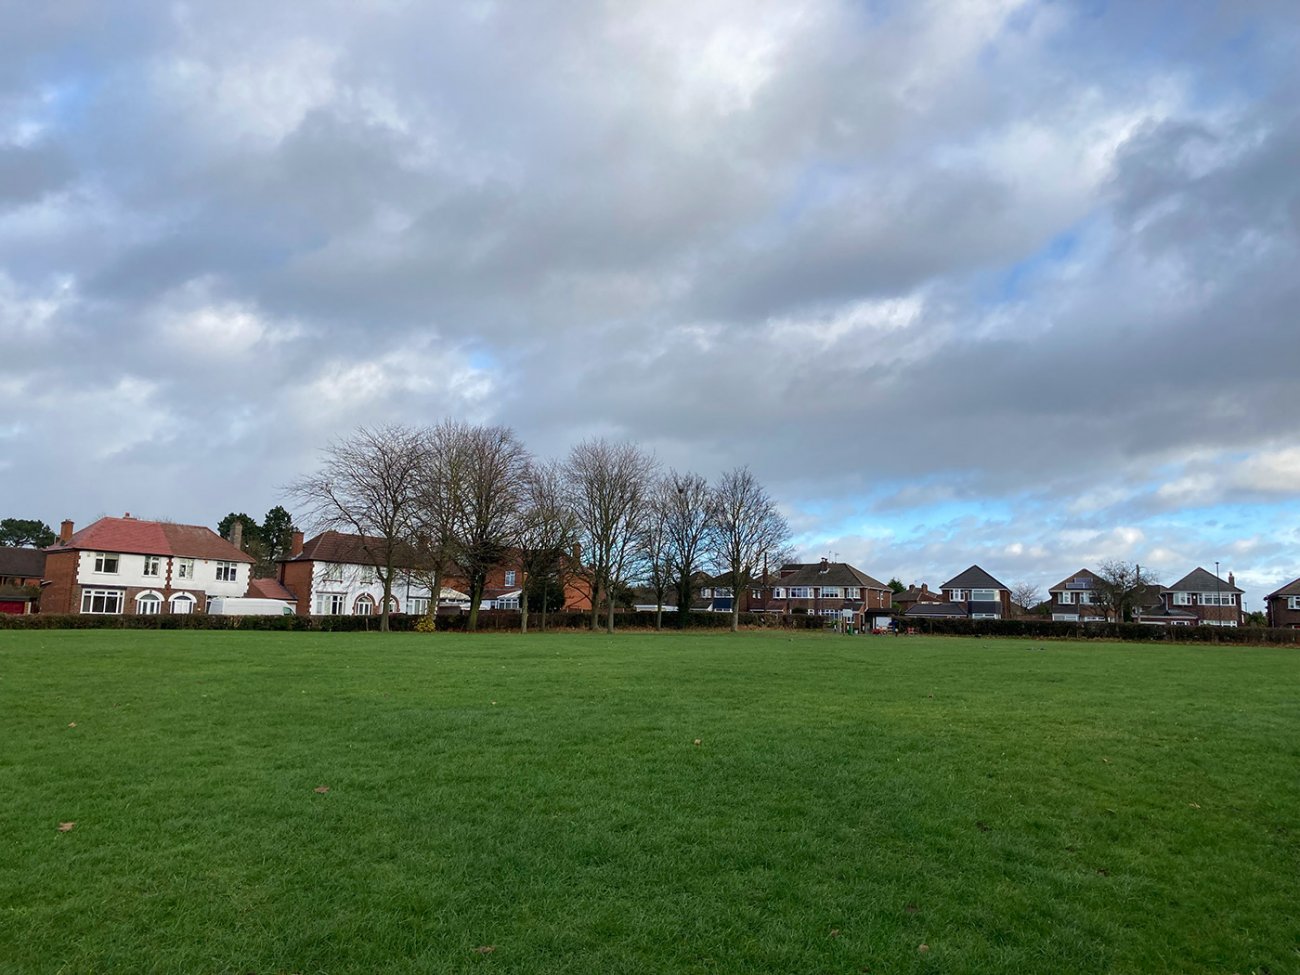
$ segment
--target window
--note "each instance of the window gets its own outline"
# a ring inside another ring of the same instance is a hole
[[[218,561],[216,564],[216,577],[217,581],[235,582],[236,578],[238,563],[232,562]]]
[[[1173,605],[1180,605],[1182,606],[1191,605],[1191,597],[1190,593],[1184,592],[1174,592],[1172,595],[1172,601]]]
[[[786,593],[784,587],[774,587],[772,595],[774,599],[779,599],[786,598]]]
[[[353,609],[353,615],[366,616],[374,615],[375,603],[372,597],[363,594],[356,599]]]
[[[343,615],[346,597],[341,593],[317,593],[315,600],[314,614],[319,615]]]
[[[1300,595],[1288,597],[1288,608],[1294,610],[1300,610]]]
[[[1079,603],[1085,605],[1090,605],[1094,603],[1094,594],[1090,591],[1081,591],[1079,594]]]
[[[1201,605],[1214,606],[1230,606],[1235,605],[1235,594],[1231,593],[1202,593],[1200,599]]]
[[[1000,618],[999,614],[995,613],[971,613],[971,619],[996,619]]]
[[[822,587],[820,591],[822,598],[842,598],[842,591],[840,587]]]
[[[862,598],[862,590],[859,588],[845,588],[843,591],[845,599],[858,599]]]
[[[143,575],[156,577],[160,575],[161,564],[161,560],[159,556],[146,555],[144,559]]]
[[[506,610],[520,610],[520,599],[518,595],[512,596],[499,598],[496,602],[496,608]]]
[[[194,579],[195,560],[191,558],[177,559],[175,565],[177,579]]]
[[[427,614],[430,600],[423,597],[407,597],[407,613],[414,615],[423,615]]]
[[[1074,593],[1069,591],[1063,591],[1058,593],[1058,602],[1063,605],[1068,605],[1074,603]]]
[[[505,571],[505,575],[504,586],[511,587],[516,585],[516,570]]]
[[[732,591],[730,587],[715,587],[713,590],[713,596],[716,598],[731,598],[732,594]]]
[[[790,598],[797,599],[807,599],[811,598],[811,587],[790,587],[789,592]]]
[[[325,564],[322,568],[322,580],[330,582],[341,582],[343,579],[343,568],[341,564]]]
[[[151,591],[139,594],[136,598],[136,613],[139,615],[157,615],[161,613],[162,601],[161,596],[157,593]]]
[[[992,589],[977,589],[971,591],[970,600],[974,602],[997,602],[999,599],[998,594],[998,590]]]
[[[96,553],[94,570],[96,573],[115,574],[119,572],[119,555],[115,553]]]
[[[968,591],[961,589],[954,589],[949,591],[950,595],[949,599],[953,602],[965,602],[968,598]]]
[[[82,593],[81,613],[86,614],[119,614],[123,613],[124,593],[120,590],[84,589]]]
[[[376,579],[376,567],[368,565],[360,566],[359,581],[361,585],[370,585],[375,583]]]
[[[193,613],[196,602],[194,597],[185,593],[181,593],[172,596],[170,600],[170,610],[173,614],[180,615],[188,615]]]

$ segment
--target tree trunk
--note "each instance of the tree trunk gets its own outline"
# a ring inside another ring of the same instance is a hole
[[[599,587],[594,580],[591,587],[592,595],[592,602],[590,624],[591,631],[596,633],[599,629]]]
[[[528,633],[528,604],[527,585],[526,581],[520,592],[521,622],[521,633]]]
[[[470,612],[467,627],[468,632],[476,632],[478,613],[485,581],[482,573],[474,570],[471,574]]]
[[[656,609],[656,622],[655,624],[656,630],[662,630],[663,601],[661,596]]]
[[[731,628],[731,632],[738,632],[739,626],[739,600],[735,597],[736,588],[733,586],[733,604],[731,613],[732,617]]]
[[[432,590],[430,596],[430,600],[428,614],[433,623],[433,627],[436,631],[436,622],[438,610],[440,603],[440,594],[442,586],[443,576],[443,569],[440,564],[434,571],[432,581]]]
[[[380,623],[380,632],[389,632],[389,613],[391,598],[393,575],[393,560],[390,556],[385,567],[383,578],[383,590]]]
[[[608,610],[607,613],[607,631],[610,635],[614,633],[614,612],[615,610],[614,601],[611,596],[607,601]]]

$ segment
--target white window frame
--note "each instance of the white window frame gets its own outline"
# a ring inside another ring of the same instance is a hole
[[[1094,604],[1094,593],[1090,590],[1084,590],[1079,592],[1079,603],[1082,605],[1090,605]]]
[[[98,574],[119,574],[120,570],[120,555],[117,553],[101,552],[95,552],[94,572]]]
[[[1287,596],[1288,600],[1287,606],[1290,610],[1300,610],[1300,595]]]
[[[953,589],[948,591],[950,592],[949,601],[954,602],[965,602],[969,600],[968,592],[970,591],[963,589]]]
[[[176,575],[176,579],[194,579],[195,561],[193,558],[182,558],[175,561]]]
[[[820,587],[821,598],[832,599],[843,599],[841,587]]]
[[[216,561],[215,566],[216,580],[219,582],[237,582],[237,577],[239,563],[227,561]]]
[[[1058,599],[1058,603],[1062,605],[1074,605],[1074,593],[1070,591],[1061,591],[1057,593]]]
[[[802,586],[789,587],[789,599],[812,599],[812,587]]]
[[[314,610],[316,615],[342,615],[346,605],[345,593],[337,592],[316,593]]]
[[[969,601],[974,602],[996,602],[1000,601],[998,589],[972,589],[969,597]]]
[[[855,600],[863,598],[863,591],[861,587],[848,587],[843,589],[843,598],[848,599]]]
[[[1187,592],[1176,591],[1172,593],[1171,604],[1178,606],[1188,606],[1192,605],[1191,593]]]
[[[135,615],[161,615],[163,604],[162,594],[152,590],[137,594],[135,598]]]
[[[187,593],[178,593],[171,596],[169,600],[169,609],[172,614],[177,615],[189,615],[193,613],[197,604],[195,597]]]
[[[377,580],[377,571],[375,566],[371,565],[363,565],[359,567],[359,584],[364,585],[373,585]]]
[[[1210,606],[1235,606],[1236,602],[1235,598],[1237,594],[1229,592],[1215,593],[1213,592],[1201,593],[1200,600],[1201,605]]]
[[[504,575],[504,585],[508,587],[512,587],[516,585],[516,570],[507,570]]]
[[[81,613],[88,615],[122,615],[125,601],[125,594],[123,590],[117,589],[106,589],[84,588],[82,592]],[[99,609],[94,608],[96,599],[102,600]],[[110,602],[114,604],[116,608],[110,608]]]
[[[161,577],[161,557],[156,555],[145,555],[143,566],[142,575],[148,577]]]
[[[408,596],[406,600],[407,606],[407,613],[411,615],[427,615],[429,606],[430,599],[426,597],[414,597]]]
[[[512,596],[502,597],[496,600],[496,608],[506,610],[520,610],[520,598],[517,594]]]
[[[352,615],[363,616],[372,616],[376,615],[377,604],[373,597],[366,594],[361,594],[354,601],[352,609]]]
[[[1000,619],[1000,614],[996,613],[971,613],[971,619]]]

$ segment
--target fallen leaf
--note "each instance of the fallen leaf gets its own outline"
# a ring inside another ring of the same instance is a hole
[[[68,726],[69,728],[73,728],[77,727],[77,725],[75,721],[74,722],[70,722]]]
[[[313,792],[320,794],[324,794],[330,792],[330,787],[322,785],[315,788]]]
[[[474,949],[475,952],[485,955],[492,953],[495,949],[495,945],[483,945]]]
[[[829,933],[829,936],[833,938],[837,938],[841,936],[841,931],[837,928],[832,928]]]
[[[918,952],[923,954],[929,952],[929,945],[922,943],[918,948]]]
[[[918,912],[919,908],[914,903],[910,903],[906,905],[905,910],[908,914],[914,914]]]
[[[1099,876],[1107,877],[1110,876],[1109,870],[1105,868],[1098,868],[1096,872]]]
[[[694,745],[697,746],[701,746],[702,742],[702,740],[698,738],[694,740]]]
[[[1192,802],[1187,803],[1192,808],[1199,809],[1202,807],[1198,803]]]
[[[69,821],[67,822],[60,822],[57,827],[59,832],[63,832],[65,833],[71,831],[76,825],[75,821]]]
[[[1102,761],[1106,764],[1110,764],[1110,759],[1106,758],[1107,757],[1102,757]]]

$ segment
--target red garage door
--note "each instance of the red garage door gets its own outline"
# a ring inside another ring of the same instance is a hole
[[[0,600],[0,613],[19,614],[23,614],[25,610],[25,603],[22,601],[6,601]]]

